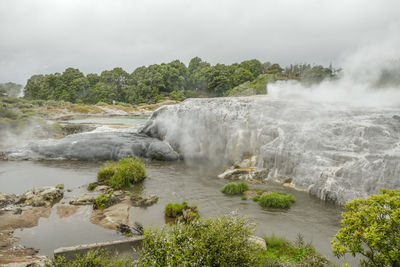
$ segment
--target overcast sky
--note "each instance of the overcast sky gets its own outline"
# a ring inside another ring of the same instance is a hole
[[[67,67],[77,67],[86,74],[122,66],[127,72],[132,72],[136,67],[179,59],[186,64],[193,56],[199,56],[213,64],[218,63],[228,64],[254,58],[264,61],[278,62],[282,65],[305,62],[328,65],[331,61],[335,66],[340,65],[341,59],[366,44],[373,43],[394,33],[400,34],[400,0],[394,0],[250,0],[244,1],[188,0],[133,1],[129,0],[90,1],[78,0],[0,0],[0,82],[12,81],[24,84],[31,74],[61,72]]]

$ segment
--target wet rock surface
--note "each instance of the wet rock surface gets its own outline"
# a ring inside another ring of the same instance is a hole
[[[61,205],[56,207],[57,211],[57,216],[58,214],[59,218],[66,218],[71,216],[76,213],[79,207],[75,206]]]
[[[143,196],[145,197],[135,194],[134,194],[130,196],[130,200],[131,200],[133,206],[141,207],[145,207],[150,206],[158,202],[158,197],[155,195]]]
[[[89,195],[85,194],[86,195],[80,196],[75,198],[70,201],[69,202],[70,205],[92,205],[95,201],[95,197],[93,195]]]
[[[8,152],[6,156],[10,159],[38,159],[42,158],[51,159],[58,158],[82,160],[117,160],[126,157],[140,157],[159,160],[172,161],[179,159],[179,156],[168,143],[145,135],[133,132],[119,131],[111,132],[90,132],[70,135],[62,139],[56,140],[42,140],[33,143],[21,150]]]
[[[228,163],[240,161],[244,155],[257,155],[256,167],[267,170],[263,179],[284,183],[288,181],[297,188],[307,190],[312,194],[320,198],[338,203],[344,203],[356,197],[364,197],[376,193],[381,187],[393,189],[400,186],[400,123],[398,119],[400,108],[370,108],[354,107],[339,103],[332,104],[311,102],[306,100],[280,100],[269,97],[242,97],[228,98],[198,99],[190,99],[173,106],[165,106],[158,109],[142,129],[141,133],[167,142],[186,159],[207,159],[213,162],[220,162],[220,167]]]
[[[14,194],[10,194],[0,193],[0,209],[5,207],[9,205],[15,204],[15,201],[16,203],[18,199],[16,195]]]
[[[26,228],[36,226],[38,222],[41,217],[48,218],[51,212],[51,207],[33,207],[22,211],[21,213],[16,213],[15,210],[4,210],[0,211],[0,230],[11,230],[21,228]]]
[[[63,198],[64,190],[64,185],[58,185],[56,186],[47,186],[39,188],[35,188],[26,192],[20,196],[17,202],[20,206],[28,206],[39,207],[43,206],[46,207],[50,207],[59,201]]]
[[[268,174],[267,170],[253,167],[248,167],[250,168],[231,168],[227,170],[223,173],[219,175],[218,174],[218,178],[225,179],[238,180],[242,180],[255,183],[263,181]]]
[[[118,225],[123,224],[128,225],[130,224],[129,217],[130,212],[131,204],[129,200],[124,201],[114,205],[103,210],[94,210],[90,217],[90,222],[94,224],[98,225],[104,228],[109,229],[116,230]]]

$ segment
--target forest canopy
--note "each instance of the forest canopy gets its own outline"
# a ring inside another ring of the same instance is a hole
[[[68,68],[62,73],[32,75],[28,80],[24,92],[26,98],[31,99],[66,101],[77,103],[95,104],[99,102],[111,103],[114,101],[135,104],[158,102],[168,96],[172,99],[181,101],[187,97],[234,95],[243,88],[238,85],[255,83],[258,89],[254,92],[258,94],[266,93],[266,86],[267,82],[283,79],[301,79],[304,75],[307,84],[321,81],[326,78],[334,77],[334,70],[320,66],[300,65],[291,65],[290,68],[282,69],[279,64],[261,63],[257,58],[229,65],[221,64],[212,65],[198,57],[190,59],[188,66],[177,59],[171,62],[140,67],[129,73],[119,67],[101,72],[101,74],[83,74],[79,69]]]

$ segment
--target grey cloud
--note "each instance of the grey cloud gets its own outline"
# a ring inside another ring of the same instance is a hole
[[[23,83],[33,74],[59,72],[70,66],[75,67],[86,73],[97,72],[119,66],[130,72],[139,66],[179,59],[186,63],[194,56],[199,56],[212,63],[230,63],[252,58],[284,64],[305,62],[323,64],[340,64],[341,58],[365,45],[386,38],[395,32],[400,32],[400,2],[395,0],[359,0],[349,1],[345,0],[333,1],[308,0],[296,1],[285,0],[217,1],[186,1],[182,0],[162,1],[118,1],[26,0],[1,0],[0,5],[0,82],[13,81]]]

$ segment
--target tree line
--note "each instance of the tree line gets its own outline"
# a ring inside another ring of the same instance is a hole
[[[182,100],[186,97],[196,97],[200,95],[215,96],[223,96],[229,90],[243,83],[255,80],[259,75],[267,73],[275,75],[277,79],[300,79],[306,77],[313,81],[321,80],[334,75],[334,71],[330,68],[325,68],[321,66],[299,65],[294,65],[290,68],[282,69],[279,64],[263,63],[256,59],[248,60],[230,65],[220,64],[212,65],[198,57],[191,59],[187,66],[179,60],[175,60],[169,63],[155,64],[148,66],[138,67],[130,74],[120,67],[104,71],[99,74],[90,74],[84,75],[79,69],[67,68],[64,72],[44,75],[34,75],[28,79],[24,92],[25,98],[32,99],[66,101],[77,103],[95,104],[99,102],[111,103],[114,101],[134,104],[158,102],[168,95],[170,99]]]

